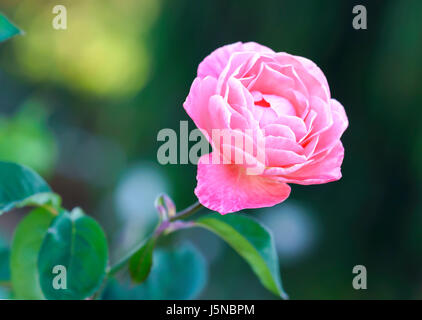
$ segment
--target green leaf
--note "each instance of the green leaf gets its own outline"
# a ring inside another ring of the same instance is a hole
[[[178,300],[193,299],[197,298],[205,286],[207,281],[208,274],[206,261],[200,252],[191,244],[186,242],[173,249],[156,249],[153,254],[154,258],[154,264],[148,277],[141,285],[134,287],[129,283],[120,284],[116,280],[112,280],[106,289],[102,299],[114,299],[118,300],[123,299],[156,300]]]
[[[134,282],[138,284],[142,283],[148,276],[150,272],[152,266],[153,260],[153,252],[155,245],[157,237],[153,236],[147,240],[142,246],[132,257],[129,262],[129,269],[131,277]]]
[[[243,216],[231,214],[229,215],[211,214],[197,220],[197,225],[205,228],[215,233],[223,239],[246,260],[265,288],[277,295],[287,299],[287,295],[283,292],[280,275],[278,259],[273,238],[269,230],[255,220]]]
[[[103,231],[95,220],[85,215],[80,209],[76,208],[71,213],[65,212],[61,213],[52,223],[46,235],[42,244],[38,259],[38,269],[40,282],[43,293],[47,299],[84,299],[93,295],[100,287],[105,277],[108,260],[108,253],[107,242]],[[54,274],[52,269],[56,266],[62,266],[66,268],[66,289],[55,289],[53,285],[54,278],[63,274]]]
[[[29,206],[42,207],[52,210],[53,210],[56,214],[59,209],[61,205],[61,198],[59,195],[49,192],[51,193],[39,193],[29,197],[15,204],[15,208],[20,208]]]
[[[26,206],[51,206],[55,208],[58,208],[60,204],[60,197],[52,192],[48,185],[38,174],[28,167],[13,163],[0,161],[0,215],[15,208],[18,208]]]
[[[11,258],[10,266],[12,283],[13,289],[16,299],[45,299],[39,284],[37,265],[39,251],[48,229],[55,216],[45,209],[39,208],[29,213],[19,224],[15,231],[11,249]]]
[[[0,13],[0,42],[4,41],[14,36],[22,33],[19,29],[10,22],[4,15]]]

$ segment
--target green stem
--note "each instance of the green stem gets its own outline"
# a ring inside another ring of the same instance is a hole
[[[184,219],[192,215],[202,208],[203,208],[202,204],[201,204],[198,202],[195,203],[183,210],[178,213],[174,216],[169,219],[170,221],[174,221]]]
[[[179,212],[174,216],[170,217],[169,221],[163,221],[157,228],[152,236],[157,237],[166,229],[171,226],[171,222],[187,218],[195,213],[203,207],[198,201],[196,203]],[[110,277],[116,274],[119,270],[123,268],[134,254],[144,245],[144,241],[139,244],[132,250],[126,255],[122,258],[113,266],[109,268],[107,272],[107,276]]]

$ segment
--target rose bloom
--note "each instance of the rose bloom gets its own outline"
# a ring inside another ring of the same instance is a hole
[[[214,148],[212,153],[201,157],[198,163],[196,195],[203,206],[223,214],[249,208],[256,208],[272,206],[285,200],[290,195],[290,183],[305,185],[326,183],[340,179],[344,150],[340,137],[349,124],[344,108],[338,101],[331,98],[329,86],[323,72],[310,60],[283,52],[277,53],[266,47],[253,42],[245,43],[239,42],[216,49],[200,63],[197,74],[184,105],[186,111]],[[215,128],[243,136],[244,145],[228,145],[229,155],[241,155],[246,161],[239,162],[222,151],[227,147],[227,141],[212,138]],[[218,158],[228,160],[217,162],[212,160]],[[254,173],[247,170],[252,168],[256,169]],[[252,144],[253,148],[245,147]]]

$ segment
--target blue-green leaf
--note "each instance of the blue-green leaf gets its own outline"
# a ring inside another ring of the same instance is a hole
[[[14,25],[1,13],[0,14],[0,42],[4,41],[14,36],[23,33]]]
[[[129,269],[131,277],[134,283],[140,284],[147,278],[150,272],[152,266],[153,260],[153,251],[155,246],[156,238],[157,237],[153,236],[147,240],[142,246],[131,258],[129,262]]]
[[[265,288],[277,295],[287,299],[287,295],[283,292],[280,275],[278,258],[273,238],[270,231],[258,222],[244,216],[232,214],[228,215],[212,214],[203,217],[197,220],[196,224],[209,230],[221,237],[236,251],[244,258],[258,277]]]
[[[36,172],[29,168],[18,164],[0,161],[0,215],[15,208],[18,208],[26,206],[49,206],[53,208],[58,208],[60,205],[60,197],[52,192],[49,186]]]
[[[34,210],[23,219],[16,228],[11,248],[11,258],[10,266],[13,291],[17,299],[44,299],[40,286],[38,278],[38,268],[37,270],[38,255],[44,238],[51,223],[55,216],[50,212],[41,208]]]
[[[205,260],[201,253],[190,243],[185,243],[172,249],[156,249],[153,254],[154,258],[154,263],[148,277],[141,285],[134,287],[129,283],[119,284],[116,280],[112,280],[107,288],[103,297],[105,299],[123,299],[156,300],[173,299],[178,300],[193,299],[197,298],[205,286],[208,274]]]
[[[100,287],[105,277],[108,260],[108,253],[107,242],[103,231],[95,220],[83,214],[82,210],[76,208],[71,213],[65,212],[61,213],[52,223],[45,237],[41,247],[38,259],[38,269],[40,282],[43,293],[47,299],[84,299],[93,295]],[[61,266],[65,268],[65,285],[59,289],[53,285],[53,281],[58,274],[53,273],[53,269],[57,266]]]

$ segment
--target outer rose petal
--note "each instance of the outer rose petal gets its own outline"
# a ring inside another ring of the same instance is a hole
[[[319,135],[319,142],[315,150],[315,155],[331,148],[339,141],[343,133],[348,126],[348,120],[346,114],[342,105],[335,99],[331,99],[331,107],[333,122],[332,126],[327,130],[323,132]]]
[[[324,74],[320,68],[312,61],[306,58],[298,56],[295,56],[296,59],[301,62],[304,67],[322,84],[327,88],[329,93],[329,86],[326,78]]]
[[[183,105],[186,111],[190,117],[195,123],[198,128],[203,129],[208,129],[210,126],[210,116],[208,110],[209,101],[211,96],[215,94],[216,83],[216,79],[209,77],[203,78],[205,79],[196,78],[191,86],[190,92],[185,101]]]
[[[276,54],[276,59],[281,65],[288,64],[293,65],[301,81],[305,83],[310,94],[311,95],[316,95],[328,102],[330,98],[330,92],[327,80],[324,74],[321,70],[315,63],[310,60],[303,57],[291,55],[285,52],[281,52]]]
[[[201,204],[210,209],[223,214],[239,211],[243,209],[267,207],[277,204],[285,200],[290,195],[290,188],[287,184],[271,178],[254,175],[247,175],[244,167],[235,165],[212,164],[212,153],[201,157],[198,163],[197,179],[198,183],[195,192]]]
[[[292,183],[304,185],[319,184],[327,183],[338,180],[342,177],[341,170],[341,165],[343,161],[344,155],[344,149],[341,141],[338,141],[336,145],[323,158],[316,160],[308,165],[304,166],[295,172],[282,177],[281,180],[287,183]]]
[[[226,45],[215,50],[203,60],[200,64],[198,68],[198,77],[203,78],[207,76],[211,76],[217,79],[221,73],[226,66],[228,62],[231,55],[235,52],[252,51],[250,52],[274,53],[274,51],[264,46],[254,42],[248,42],[246,43],[239,42],[228,45]]]

